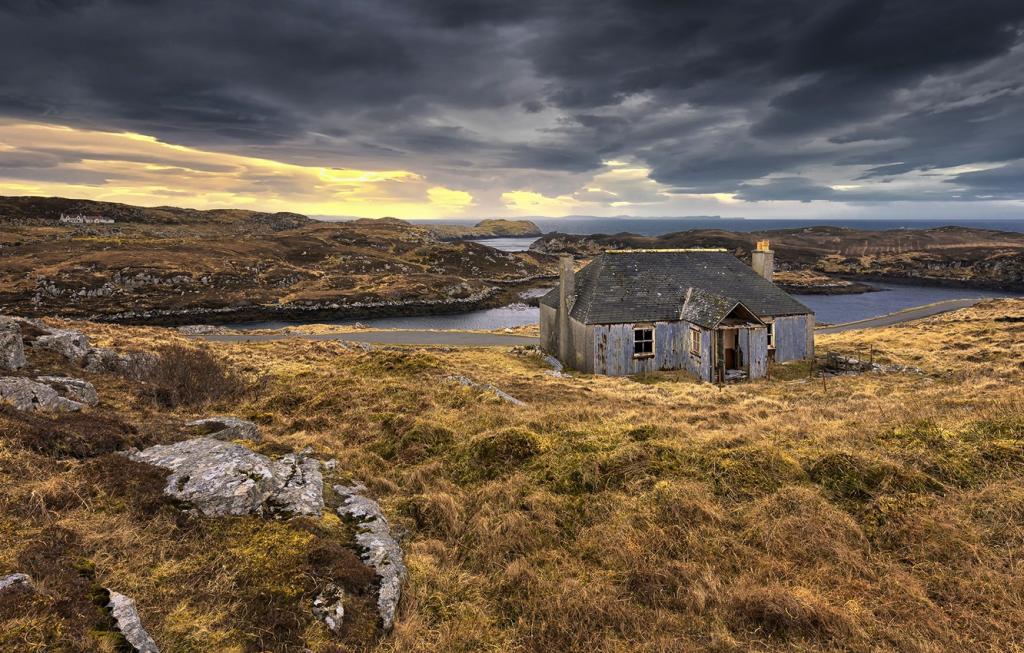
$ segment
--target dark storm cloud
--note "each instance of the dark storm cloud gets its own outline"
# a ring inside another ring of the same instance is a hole
[[[296,162],[341,165],[373,163],[472,176],[482,169],[533,171],[540,188],[548,171],[579,174],[599,168],[602,159],[631,156],[651,167],[653,178],[681,192],[737,192],[741,198],[849,201],[855,195],[806,178],[809,169],[843,179],[886,180],[911,173],[978,163],[1012,162],[1024,158],[1024,92],[1021,87],[1023,3],[1018,0],[733,0],[475,1],[471,0],[190,2],[185,0],[8,0],[0,5],[0,116],[149,134],[177,143],[265,155]],[[945,185],[951,198],[966,186],[1007,198],[1024,197],[1024,182],[1012,179],[1020,164],[1012,164],[1006,177],[966,172]],[[47,162],[35,157],[0,159],[4,168],[39,168]],[[885,189],[861,198],[893,199]],[[932,198],[931,188],[906,198]]]

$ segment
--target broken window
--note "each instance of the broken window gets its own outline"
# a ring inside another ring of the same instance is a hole
[[[634,357],[642,357],[653,356],[654,352],[654,329],[649,327],[634,328]]]
[[[699,328],[691,327],[690,332],[690,353],[696,356],[701,356],[701,331]]]
[[[767,340],[767,347],[771,349],[775,348],[775,337],[774,326],[772,322],[766,322]]]

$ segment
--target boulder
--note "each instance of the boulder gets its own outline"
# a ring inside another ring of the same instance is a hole
[[[313,600],[312,614],[334,632],[338,632],[342,626],[344,614],[344,590],[333,583],[328,583],[322,592]]]
[[[67,330],[48,328],[46,333],[37,337],[31,342],[32,347],[56,352],[68,360],[76,363],[83,361],[92,350],[87,336],[78,330]]]
[[[134,600],[120,593],[109,591],[110,600],[107,606],[119,630],[124,638],[134,649],[138,653],[159,653],[159,649],[154,641],[143,627]]]
[[[84,357],[84,369],[91,372],[119,374],[132,379],[141,379],[145,377],[156,363],[158,359],[156,355],[145,352],[134,351],[122,352],[107,348],[94,348]]]
[[[62,396],[73,401],[90,406],[95,406],[99,403],[97,391],[94,386],[89,382],[79,379],[69,377],[47,376],[37,377],[38,381],[47,385],[54,389]]]
[[[169,496],[192,506],[209,517],[256,514],[264,515],[280,513],[320,516],[323,509],[322,480],[318,461],[293,454],[274,461],[243,446],[206,437],[202,437],[169,445],[156,445],[145,450],[129,453],[129,458],[171,470],[164,492]]]
[[[23,573],[13,573],[0,578],[0,592],[11,590],[27,590],[32,589],[31,577]]]
[[[17,322],[8,318],[0,318],[0,370],[12,371],[22,368],[27,364],[21,331]]]
[[[260,434],[258,426],[252,422],[229,416],[216,416],[187,422],[186,426],[194,428],[203,435],[220,440],[233,440],[237,439],[255,441],[260,441]]]
[[[82,403],[63,397],[53,388],[48,385],[22,377],[0,377],[0,401],[13,405],[15,409],[22,411],[77,411],[84,407]]]
[[[402,549],[392,534],[391,529],[377,502],[365,496],[366,488],[360,484],[351,486],[335,485],[334,489],[343,499],[343,504],[336,510],[341,517],[356,521],[359,525],[356,541],[359,547],[363,561],[375,571],[379,579],[378,609],[385,632],[392,630],[403,585],[407,576]]]

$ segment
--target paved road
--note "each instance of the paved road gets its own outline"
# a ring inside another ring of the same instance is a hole
[[[984,298],[967,298],[961,299],[947,300],[908,309],[873,318],[816,329],[816,333],[824,334],[835,333],[852,330],[875,328],[883,327],[927,317],[941,313],[969,307],[979,303]]]
[[[533,337],[488,333],[474,333],[451,331],[406,330],[377,330],[330,334],[307,334],[299,333],[266,335],[258,334],[201,335],[196,337],[213,342],[263,342],[296,338],[308,340],[323,341],[338,340],[397,345],[494,346],[537,345],[538,339]],[[968,307],[980,302],[982,298],[948,300],[912,308],[878,317],[816,329],[816,333],[827,334],[859,329],[879,328],[918,319],[945,312]]]
[[[499,334],[444,331],[382,330],[332,334],[304,334],[300,333],[267,335],[252,334],[210,335],[197,336],[205,340],[213,342],[262,342],[295,338],[321,341],[338,340],[364,342],[379,344],[471,346],[496,346],[537,345],[538,339],[533,337]]]

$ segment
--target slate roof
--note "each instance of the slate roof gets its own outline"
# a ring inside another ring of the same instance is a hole
[[[603,324],[685,320],[712,327],[740,304],[759,317],[811,314],[811,310],[759,275],[731,253],[722,251],[647,251],[603,253],[578,272],[575,280],[576,298],[571,311],[572,318],[586,324]],[[542,304],[557,308],[560,294],[557,287],[540,299]],[[687,316],[682,315],[687,294],[692,287],[691,302],[686,306]]]

